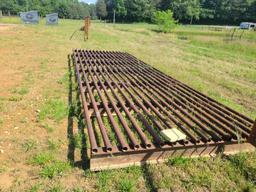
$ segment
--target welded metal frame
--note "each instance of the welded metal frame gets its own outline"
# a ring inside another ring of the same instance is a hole
[[[128,165],[152,161],[157,161],[164,159],[168,156],[175,154],[187,156],[194,156],[209,155],[218,153],[220,148],[227,152],[237,151],[236,148],[246,151],[255,149],[248,141],[252,135],[253,120],[225,106],[169,76],[148,65],[129,54],[120,52],[98,51],[78,50],[74,50],[73,55],[73,59],[76,70],[77,79],[79,86],[90,146],[89,150],[91,158],[91,170],[97,170],[109,168],[124,167]],[[186,134],[187,139],[179,142],[170,143],[165,140],[159,132],[164,129],[171,128],[176,127]],[[108,128],[104,118],[106,118],[111,127]]]

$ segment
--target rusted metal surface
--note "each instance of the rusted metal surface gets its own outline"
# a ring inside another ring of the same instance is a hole
[[[256,119],[252,127],[251,133],[249,139],[249,141],[255,145],[256,143]]]
[[[248,141],[254,121],[247,117],[223,105],[173,78],[168,76],[154,68],[137,59],[133,56],[126,53],[118,52],[75,50],[73,53],[73,57],[83,105],[85,120],[87,127],[91,150],[91,159],[103,156],[114,155],[129,155],[134,152],[144,154],[153,150],[159,151],[169,149],[174,149],[180,146],[185,147],[196,147],[200,145],[206,146],[211,145],[224,145],[230,143],[243,143]],[[161,136],[160,131],[166,129],[172,129],[174,126],[188,136],[186,140],[172,143],[168,142]]]
[[[238,144],[234,142],[222,142],[218,143],[206,144],[192,145],[184,146],[178,145],[174,147],[164,147],[160,149],[158,148],[146,150],[126,152],[125,154],[105,155],[100,155],[96,157],[91,159],[90,164],[90,170],[95,171],[110,169],[115,169],[122,168],[135,165],[142,165],[146,163],[149,164],[161,163],[166,161],[171,157],[188,157],[192,158],[201,157],[213,157],[219,154],[229,155],[234,154],[241,152],[251,152],[255,151],[255,147],[250,143],[246,143]]]
[[[85,17],[84,22],[84,26],[83,30],[84,28],[84,32],[85,34],[84,39],[87,40],[89,39],[89,29],[91,22],[90,18],[88,15],[87,17]]]

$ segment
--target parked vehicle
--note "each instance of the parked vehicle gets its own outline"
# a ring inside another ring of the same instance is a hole
[[[241,29],[256,30],[256,23],[246,22],[242,22],[240,25],[240,29]]]

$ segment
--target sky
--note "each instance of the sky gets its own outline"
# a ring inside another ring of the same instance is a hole
[[[81,0],[79,1],[85,2],[90,4],[91,3],[95,3],[97,1],[95,0]]]

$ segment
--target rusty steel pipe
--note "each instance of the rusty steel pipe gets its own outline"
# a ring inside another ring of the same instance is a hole
[[[118,127],[118,126],[115,121],[109,108],[107,102],[102,94],[100,89],[95,80],[89,67],[88,71],[90,75],[91,76],[95,86],[98,92],[100,98],[104,106],[106,112],[111,123],[116,134],[118,140],[121,145],[121,147],[123,151],[127,151],[128,149],[128,145],[125,140],[125,139],[120,130]]]
[[[166,81],[171,81],[172,84],[177,86],[177,83],[179,87],[184,89],[188,91],[189,93],[193,92],[196,95],[201,99],[207,103],[207,104],[211,104],[220,111],[223,110],[234,118],[243,123],[246,123],[245,120],[249,122],[250,123],[254,122],[253,121],[242,114],[239,113],[230,108],[225,106],[214,100],[199,92],[193,89],[182,83],[177,80],[165,75],[163,77],[163,74],[159,71],[157,69],[151,68],[154,69],[150,72],[153,73],[157,73],[159,77],[163,79],[166,84],[168,82]],[[142,68],[145,64],[143,62],[136,60],[133,60],[139,63],[136,63],[142,66]],[[230,117],[226,115],[225,117],[228,117],[226,118]],[[241,119],[241,117],[243,118],[245,119]],[[235,114],[236,116],[233,115]],[[142,65],[143,63],[144,65]],[[233,118],[232,120],[234,120]],[[209,102],[210,100],[210,103]]]
[[[101,118],[100,113],[99,111],[96,103],[91,89],[86,75],[84,71],[84,69],[81,61],[79,57],[78,58],[79,62],[81,69],[82,67],[82,72],[86,85],[90,98],[92,102],[93,107],[95,111],[96,118],[99,125],[100,129],[103,139],[105,146],[107,151],[112,151],[112,146],[109,139],[106,129],[106,128]],[[78,62],[77,60],[76,62]]]
[[[202,108],[207,112],[210,114],[215,117],[215,121],[217,117],[217,119],[218,119],[229,126],[233,127],[233,125],[228,121],[217,113],[212,112],[215,111],[214,109],[210,108],[209,109],[207,108],[199,102],[196,103],[198,105]],[[194,99],[193,96],[187,97],[189,96],[187,96],[182,92],[176,89],[177,88],[173,86],[173,89],[171,91],[173,94],[174,92],[173,90],[177,91],[179,94],[180,95],[181,95],[192,103],[193,101],[194,103],[196,102],[192,99]],[[247,130],[245,131],[249,131],[249,128],[247,128],[242,124],[238,122],[235,123],[237,123],[242,127],[244,127],[242,128]],[[242,130],[239,131],[242,131],[244,135],[249,136],[249,133]],[[159,80],[161,79],[155,78],[157,79],[162,83],[164,84],[166,82]],[[209,104],[205,103],[206,106],[209,106],[207,105]],[[232,119],[228,117],[227,117],[225,118]],[[199,109],[197,106],[196,109]],[[209,117],[208,115],[205,116]],[[225,127],[228,129],[230,128]],[[154,77],[154,75],[151,76]],[[219,113],[221,113],[220,110]],[[213,120],[213,118],[210,119]]]
[[[117,95],[112,86],[109,82],[103,75],[100,69],[99,71],[107,83],[113,94],[116,98],[119,103],[120,103],[122,107],[132,124],[136,130],[140,138],[141,138],[144,145],[144,146],[148,148],[151,147],[151,144],[147,138],[138,125],[135,120],[132,116],[129,111],[126,107],[124,103],[123,103],[118,95]],[[129,129],[127,125],[123,119],[124,118],[121,118],[123,122],[124,128],[129,132],[130,132]],[[134,142],[135,144],[135,148],[138,148],[138,146],[134,140]],[[131,134],[131,138],[133,141],[134,139],[131,133],[130,133]],[[100,79],[99,76],[98,77],[97,75],[98,79]],[[121,115],[120,113],[120,117],[122,117]],[[102,85],[104,85],[103,82]],[[106,92],[107,94],[107,91]]]
[[[218,124],[222,126],[227,130],[235,137],[237,136],[236,133],[235,133],[223,124],[217,120],[213,118],[212,118],[207,114],[199,108],[197,107],[192,103],[189,105],[194,107],[193,108],[199,112],[204,114],[208,119],[209,117],[211,121],[213,121]],[[183,104],[186,103],[186,99],[185,101],[184,98],[181,97],[171,90],[170,91],[174,94],[171,96],[175,95],[174,100],[175,101],[180,105],[187,109],[188,111],[193,112],[190,108]],[[215,126],[205,118],[200,116],[199,114],[195,113],[194,115],[198,118],[205,122],[209,125],[214,129],[215,129]],[[222,135],[226,138],[229,138],[222,130],[218,129],[216,129],[217,132]],[[169,95],[169,93],[162,89],[160,90],[162,91],[168,95]],[[143,86],[143,84],[147,84],[147,82],[145,82],[140,84]],[[178,97],[182,102],[178,101],[176,97]],[[248,136],[249,135],[245,132],[244,131],[244,135]],[[148,76],[148,75],[143,73],[144,77]],[[154,83],[149,80],[148,82],[151,82],[153,85]],[[187,99],[190,99],[188,98],[184,97]]]
[[[182,116],[179,113],[175,112],[175,111],[172,107],[172,112],[173,110],[175,114],[176,115],[184,122],[190,127],[192,128],[194,126]],[[210,141],[210,137],[208,137],[201,132],[200,132],[196,130],[194,131],[202,138],[204,142],[206,142]],[[170,100],[169,100],[176,109],[179,109],[179,107],[174,103]],[[150,85],[148,86],[152,88],[150,89],[152,89],[156,92],[158,92],[158,90]],[[189,116],[184,110],[181,110],[183,113]],[[200,122],[198,123],[201,125],[199,125],[202,129],[202,127],[204,128]],[[217,142],[218,137],[217,139],[217,135],[215,138],[212,139],[216,139]],[[166,105],[170,108],[171,106],[168,104]],[[199,122],[196,120],[192,117],[194,121]],[[144,88],[146,89],[149,91],[151,91],[147,89],[148,88]]]
[[[232,126],[232,124],[231,124],[222,117],[218,115],[217,114],[217,118],[222,120],[227,124],[230,126]],[[247,133],[243,130],[239,129],[243,134],[244,136],[248,137],[249,135],[249,133]],[[224,125],[227,131],[228,129],[229,133],[231,131],[232,133],[232,130],[231,130],[227,127]],[[217,121],[218,124],[220,124],[220,122],[218,120],[214,119],[216,121]],[[236,137],[235,135],[237,135],[233,132],[232,134]],[[214,113],[214,117],[216,118],[216,116]],[[205,116],[209,118],[209,116],[207,115]],[[143,73],[143,74],[148,76],[148,75]],[[210,113],[212,112],[206,111]],[[211,120],[213,120],[213,119],[212,117]],[[198,109],[197,107],[196,109]]]
[[[135,137],[127,124],[123,118],[121,113],[116,105],[113,101],[113,100],[109,94],[105,86],[102,82],[99,77],[96,73],[94,67],[93,70],[96,76],[99,81],[100,84],[104,91],[111,103],[115,111],[116,112],[119,119],[125,130],[128,135],[129,138],[133,144],[133,147],[137,149],[138,147],[139,149],[139,145],[135,138]],[[90,69],[88,69],[90,74],[92,75],[90,76],[93,76]],[[90,64],[89,67],[91,67]]]
[[[195,145],[204,143],[209,144],[215,142],[220,143],[245,141],[249,138],[253,121],[241,114],[221,104],[184,84],[166,75],[129,54],[115,51],[100,51],[74,50],[74,57],[77,63],[78,72],[80,79],[78,83],[80,88],[80,92],[87,91],[81,98],[83,105],[87,105],[87,113],[84,109],[85,117],[89,117],[88,121],[92,121],[90,114],[100,114],[97,120],[101,133],[100,137],[104,140],[102,132],[104,125],[100,125],[99,120],[104,114],[97,113],[97,110],[103,112],[105,111],[113,129],[111,134],[116,136],[121,147],[128,143],[121,143],[124,139],[122,136],[126,137],[129,144],[127,151],[134,150],[137,141],[141,142],[144,146],[151,145],[149,137],[153,139],[153,148],[168,145],[175,146],[177,142],[171,143],[165,142],[160,134],[160,130],[172,128],[174,124],[179,129],[187,136],[187,140],[178,143],[182,145]],[[108,153],[116,153],[118,149],[123,153],[127,153],[116,146],[112,146],[114,151],[105,151]],[[92,92],[99,96],[100,102],[94,101]],[[117,115],[118,123],[114,122],[113,115]],[[236,129],[242,136],[242,138],[237,138]],[[137,120],[142,123],[143,127],[137,124]],[[142,151],[141,145],[135,150]],[[123,111],[127,118],[126,120],[122,115]],[[132,139],[136,133],[138,137]],[[95,131],[93,126],[90,131]],[[136,121],[132,113],[137,117]],[[131,127],[127,124],[129,120]],[[122,135],[118,137],[118,132]],[[112,110],[115,114],[111,114]],[[90,110],[88,113],[88,106]]]
[[[79,88],[81,93],[81,97],[83,105],[83,112],[85,120],[85,124],[86,122],[89,138],[89,140],[92,150],[93,153],[97,153],[98,152],[98,148],[95,135],[93,130],[92,125],[90,118],[88,114],[89,114],[88,105],[85,98],[84,92],[85,92],[83,87],[81,83],[81,80],[77,63],[75,63],[76,74],[78,83],[79,84]]]

